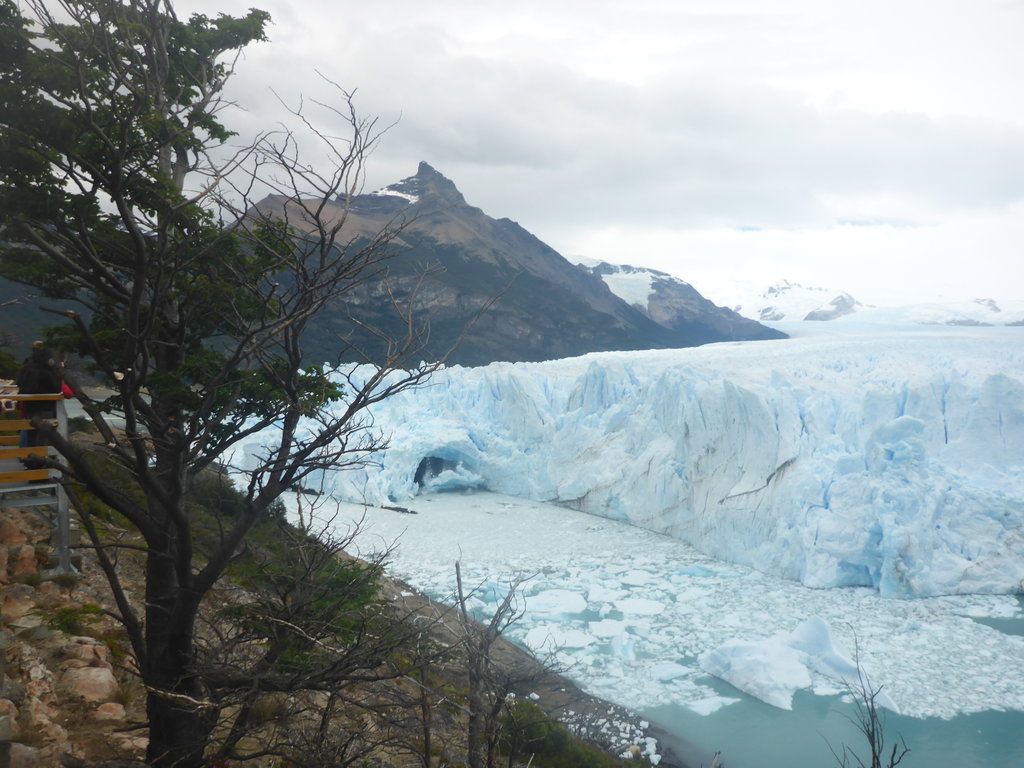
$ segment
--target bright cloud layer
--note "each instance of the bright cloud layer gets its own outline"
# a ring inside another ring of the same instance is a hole
[[[660,268],[682,277],[716,300],[735,277],[771,282],[785,277],[860,293],[867,302],[888,300],[877,283],[896,281],[907,290],[894,300],[1024,296],[1024,270],[1013,244],[1020,241],[1019,209],[1024,199],[1024,105],[1018,97],[1017,76],[1024,64],[1024,5],[1010,0],[861,2],[669,0],[495,4],[393,0],[370,4],[305,3],[299,8],[274,0],[261,5],[273,14],[272,44],[253,47],[240,64],[234,96],[250,110],[237,123],[248,133],[272,125],[282,114],[272,89],[285,97],[325,95],[315,70],[357,92],[357,107],[394,125],[371,160],[367,185],[373,189],[411,174],[425,159],[455,181],[469,201],[493,215],[513,218],[562,252]],[[226,0],[217,10],[240,13],[249,2]]]

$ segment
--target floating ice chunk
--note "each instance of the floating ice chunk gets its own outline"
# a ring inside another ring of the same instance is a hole
[[[646,598],[627,598],[615,601],[615,607],[624,614],[631,615],[658,615],[664,610],[664,606],[662,602]]]
[[[835,650],[830,630],[826,622],[818,617],[812,617],[804,622],[791,633],[787,641],[789,646],[806,654],[805,664],[812,670],[829,677],[844,681],[857,681],[857,665],[852,659],[840,654]]]
[[[713,577],[717,575],[715,572],[708,568],[698,565],[694,565],[678,569],[677,572],[679,575],[705,578],[709,577]]]
[[[612,638],[611,644],[611,649],[614,655],[624,661],[635,661],[636,657],[635,647],[636,641],[635,637],[627,633],[623,633]]]
[[[844,689],[856,694],[861,687],[870,687],[875,695],[875,704],[899,713],[898,707],[851,659],[835,650],[829,627],[820,617],[811,617],[789,633],[779,633],[763,641],[751,642],[732,640],[700,657],[700,662],[703,669],[763,701],[783,709],[791,709],[792,696],[796,689],[810,687],[812,682],[810,673],[815,672],[842,683]]]
[[[589,602],[613,602],[624,597],[624,592],[620,589],[613,589],[603,585],[593,585],[588,588],[586,597]]]
[[[809,687],[812,681],[808,669],[802,661],[800,652],[778,641],[747,642],[736,640],[731,640],[713,650],[701,655],[700,664],[705,671],[728,682],[737,688],[773,706],[787,710],[792,709],[792,697],[796,690]]]
[[[526,597],[526,611],[535,616],[562,617],[584,611],[587,605],[587,600],[578,592],[562,589],[551,589]]]
[[[629,619],[627,622],[629,626],[629,631],[634,634],[642,638],[649,638],[651,633],[651,618],[637,618],[635,619]]]
[[[639,586],[648,584],[661,579],[647,570],[633,569],[621,575],[621,580],[623,584],[634,586]]]
[[[731,697],[713,696],[687,702],[686,707],[692,711],[700,715],[709,715],[728,705],[739,702],[741,700]]]
[[[652,737],[645,737],[643,754],[648,758],[653,766],[657,766],[660,762],[662,756],[657,753],[657,740]]]
[[[704,589],[696,587],[692,587],[683,590],[676,594],[676,602],[682,604],[688,604],[705,598],[707,594]]]
[[[810,670],[842,683],[844,687],[855,692],[863,687],[870,687],[876,704],[897,713],[900,711],[894,701],[874,682],[863,668],[858,669],[856,661],[838,652],[835,648],[828,624],[819,617],[812,617],[804,622],[791,633],[787,642],[792,647],[806,654],[805,663]]]
[[[666,681],[681,677],[687,674],[689,670],[684,666],[674,662],[660,662],[652,665],[649,669],[651,678],[658,681]]]
[[[601,638],[611,638],[626,633],[627,629],[627,622],[619,620],[609,619],[601,619],[603,620],[589,622],[589,628],[590,632],[594,637]]]

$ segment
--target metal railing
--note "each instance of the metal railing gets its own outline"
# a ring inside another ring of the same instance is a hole
[[[32,457],[60,457],[51,446],[20,447],[21,432],[34,430],[31,418],[0,418],[0,506],[11,508],[53,507],[53,518],[40,514],[54,530],[57,556],[57,572],[64,573],[71,572],[71,538],[68,502],[61,480],[59,469],[48,468],[34,469],[25,466],[22,460]],[[54,403],[55,416],[34,418],[51,419],[51,423],[59,434],[65,437],[69,433],[63,395],[59,393],[30,395],[0,393],[0,399],[5,401],[3,409],[8,415],[15,410],[7,403],[50,401]]]

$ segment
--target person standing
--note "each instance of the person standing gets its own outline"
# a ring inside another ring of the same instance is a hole
[[[64,388],[58,360],[54,352],[37,342],[19,372],[16,380],[19,394],[52,394],[63,393]],[[31,419],[36,417],[49,418],[56,418],[56,404],[52,401],[21,401],[21,413],[24,418]],[[20,447],[32,447],[49,445],[47,436],[38,429],[22,431],[19,442]]]

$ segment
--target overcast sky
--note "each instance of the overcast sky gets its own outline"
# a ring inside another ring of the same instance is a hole
[[[182,16],[194,9],[240,13],[253,4],[272,13],[271,42],[249,48],[231,88],[248,113],[227,118],[243,130],[272,124],[282,116],[271,89],[285,96],[323,96],[316,70],[356,92],[357,109],[393,125],[368,163],[367,187],[379,187],[413,174],[423,159],[454,181],[469,202],[495,217],[512,218],[562,253],[659,268],[689,281],[718,304],[730,301],[735,280],[761,289],[781,279],[849,291],[870,304],[969,298],[1024,299],[1024,0],[517,0],[361,0],[192,0],[176,4]]]

